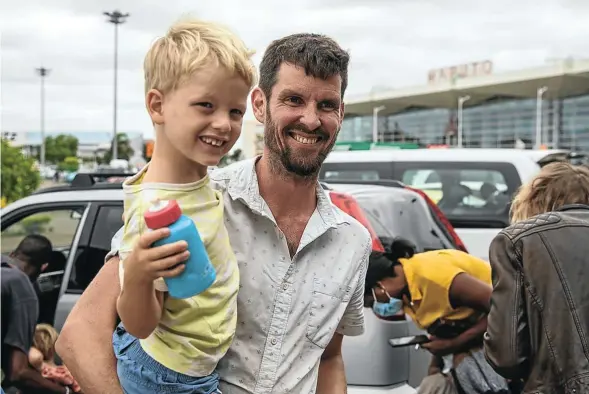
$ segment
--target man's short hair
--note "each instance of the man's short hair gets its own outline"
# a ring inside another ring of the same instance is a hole
[[[241,77],[251,89],[256,83],[256,72],[255,67],[251,60],[254,51],[248,49],[242,40],[234,33],[220,24],[216,23],[193,19],[186,19],[173,24],[169,29],[166,35],[157,39],[146,54],[144,62],[145,93],[154,88],[163,93],[171,92],[205,66],[225,67],[228,71]]]
[[[32,234],[26,236],[19,244],[13,252],[14,257],[22,261],[39,269],[46,263],[50,261],[53,249],[52,245],[49,239],[41,235],[36,234]]]
[[[337,75],[341,76],[341,95],[343,99],[348,82],[348,67],[350,58],[348,53],[344,50],[332,39],[324,35],[309,33],[301,33],[287,36],[272,42],[268,47],[265,52],[260,65],[260,79],[259,86],[266,97],[270,97],[272,88],[277,83],[277,75],[282,64],[287,63],[304,69],[306,74],[324,80]]]

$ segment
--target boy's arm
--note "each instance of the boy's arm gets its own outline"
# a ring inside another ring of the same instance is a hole
[[[134,245],[133,251],[129,253],[121,251],[122,260],[119,269],[119,274],[121,278],[121,291],[117,300],[117,312],[126,330],[132,335],[140,339],[145,339],[154,331],[161,318],[165,291],[166,289],[162,277],[170,277],[179,275],[184,270],[184,265],[179,263],[184,262],[188,256],[185,241],[152,248],[153,243],[159,239],[154,236],[155,230],[144,234],[137,239],[131,234],[125,234],[121,248],[123,251],[132,241]]]
[[[153,332],[161,318],[163,303],[164,293],[160,291],[155,290],[153,282],[149,283],[139,283],[130,281],[126,281],[117,300],[117,310],[120,318],[126,330],[132,335],[140,339],[145,339]]]

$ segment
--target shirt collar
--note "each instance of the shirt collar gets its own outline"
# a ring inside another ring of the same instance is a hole
[[[221,169],[216,170],[211,173],[211,179],[216,182],[223,183],[228,193],[232,200],[240,200],[253,211],[259,214],[266,216],[270,212],[266,212],[267,205],[261,196],[259,190],[258,178],[255,169],[255,165],[262,156],[258,156],[251,159],[243,160]],[[316,186],[317,200],[317,211],[325,223],[329,227],[336,227],[344,223],[349,223],[348,217],[338,208],[332,203],[327,193],[322,187],[318,181]]]

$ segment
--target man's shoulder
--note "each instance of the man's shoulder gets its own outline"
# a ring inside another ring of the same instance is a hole
[[[210,169],[209,174],[213,188],[223,191],[228,188],[230,182],[247,182],[246,171],[253,165],[252,162],[256,159],[244,159],[224,167]]]
[[[371,248],[372,240],[371,234],[365,226],[355,218],[334,205],[333,205],[332,209],[334,209],[341,218],[337,228],[339,233],[345,237],[340,238],[346,241],[351,238],[355,240],[353,250],[356,253],[364,253]]]
[[[1,270],[2,293],[9,292],[14,293],[18,295],[20,299],[27,295],[36,297],[36,293],[32,284],[28,276],[18,268],[6,264],[3,259]]]
[[[501,233],[513,241],[530,233],[530,231],[537,231],[545,229],[550,225],[556,224],[562,221],[562,217],[560,212],[547,212],[532,217],[516,223],[512,224],[501,231]]]

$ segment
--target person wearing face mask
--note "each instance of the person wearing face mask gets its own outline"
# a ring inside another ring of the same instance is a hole
[[[428,375],[420,385],[418,393],[509,393],[507,382],[493,371],[487,363],[482,350],[483,336],[486,330],[491,293],[491,269],[488,263],[459,250],[438,250],[416,253],[415,247],[410,241],[400,238],[380,238],[386,252],[371,254],[366,280],[366,293],[373,296],[372,310],[376,315],[386,320],[398,318],[402,310],[420,328],[427,331],[431,341],[420,346],[433,354]]]

